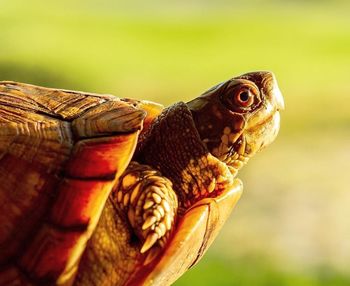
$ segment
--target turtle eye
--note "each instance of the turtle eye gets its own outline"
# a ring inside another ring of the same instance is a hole
[[[258,88],[255,84],[245,80],[239,80],[235,79],[230,81],[226,84],[222,90],[223,91],[220,98],[225,107],[234,112],[241,113],[245,113],[249,112],[257,106],[261,101],[260,93]]]
[[[245,108],[250,106],[253,104],[254,100],[254,94],[248,89],[243,89],[245,90],[241,90],[235,94],[234,99],[234,100],[237,105]]]

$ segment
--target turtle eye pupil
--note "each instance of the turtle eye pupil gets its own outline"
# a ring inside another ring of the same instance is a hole
[[[249,100],[249,96],[250,97],[248,92],[246,91],[244,91],[240,93],[239,97],[240,101],[245,102],[247,102]]]
[[[236,104],[237,104],[242,107],[246,108],[252,105],[254,101],[254,97],[250,90],[243,90],[236,94],[235,98]]]

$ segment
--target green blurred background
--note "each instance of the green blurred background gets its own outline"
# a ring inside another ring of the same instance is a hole
[[[256,156],[240,174],[245,186],[243,197],[218,238],[201,262],[181,278],[175,285],[311,285],[350,285],[350,194],[349,190],[350,146],[350,30],[349,1],[255,1],[184,1],[138,1],[84,0],[38,1],[0,0],[0,79],[21,81],[47,86],[115,94],[120,96],[153,100],[167,105],[175,101],[190,99],[217,83],[244,72],[256,70],[272,70],[276,75],[285,98],[286,108],[282,115],[282,126],[279,138],[271,147]]]

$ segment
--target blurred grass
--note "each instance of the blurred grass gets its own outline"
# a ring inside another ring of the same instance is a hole
[[[273,70],[277,75],[285,94],[288,109],[283,119],[294,122],[283,127],[299,131],[306,128],[311,129],[346,127],[349,116],[345,105],[338,103],[346,101],[350,87],[344,84],[348,79],[350,62],[349,51],[350,41],[349,18],[345,11],[350,5],[283,5],[261,4],[257,7],[245,6],[235,6],[211,11],[204,8],[187,13],[185,8],[173,14],[167,10],[163,13],[162,3],[154,13],[148,10],[142,13],[142,8],[131,10],[110,1],[103,1],[104,5],[98,5],[92,1],[62,1],[58,2],[3,0],[0,15],[0,24],[2,28],[2,38],[0,50],[0,61],[7,67],[0,70],[1,77],[47,85],[54,84],[68,88],[114,93],[130,97],[147,98],[168,104],[177,99],[187,100],[200,93],[208,87],[229,77],[246,71],[264,69]],[[37,75],[44,73],[53,78],[41,80]],[[321,109],[327,109],[327,117],[318,116]],[[327,90],[321,83],[327,82]],[[339,124],[332,124],[335,119]]]
[[[248,257],[242,258],[238,261],[225,260],[220,257],[209,255],[201,264],[200,269],[190,271],[177,282],[176,285],[193,285],[197,281],[204,286],[216,285],[227,286],[235,285],[238,286],[252,285],[271,286],[279,286],[283,285],[288,286],[309,286],[330,285],[334,286],[343,285],[348,285],[350,281],[349,277],[327,266],[316,269],[307,273],[297,272],[279,271],[275,264],[270,262],[265,257]]]
[[[237,1],[179,1],[174,3],[130,1],[126,2],[106,0],[100,1],[42,1],[0,0],[0,79],[21,81],[47,86],[115,94],[121,96],[148,99],[167,104],[180,100],[189,100],[213,85],[230,77],[250,70],[271,70],[275,72],[286,101],[286,110],[282,115],[282,127],[280,136],[275,144],[252,160],[240,174],[245,184],[245,192],[233,216],[201,263],[179,280],[175,285],[190,285],[198,283],[205,285],[350,285],[350,273],[348,267],[350,259],[350,231],[348,206],[350,202],[348,173],[350,161],[349,145],[350,61],[350,3],[346,1]]]

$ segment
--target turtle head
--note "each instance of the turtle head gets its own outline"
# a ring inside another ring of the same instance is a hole
[[[270,72],[252,72],[235,77],[212,88],[199,97],[187,103],[188,106],[192,113],[196,127],[203,142],[211,153],[216,157],[228,165],[231,171],[235,172],[253,155],[271,143],[275,138],[279,130],[280,116],[278,112],[284,108],[283,98],[279,89],[274,75]]]

